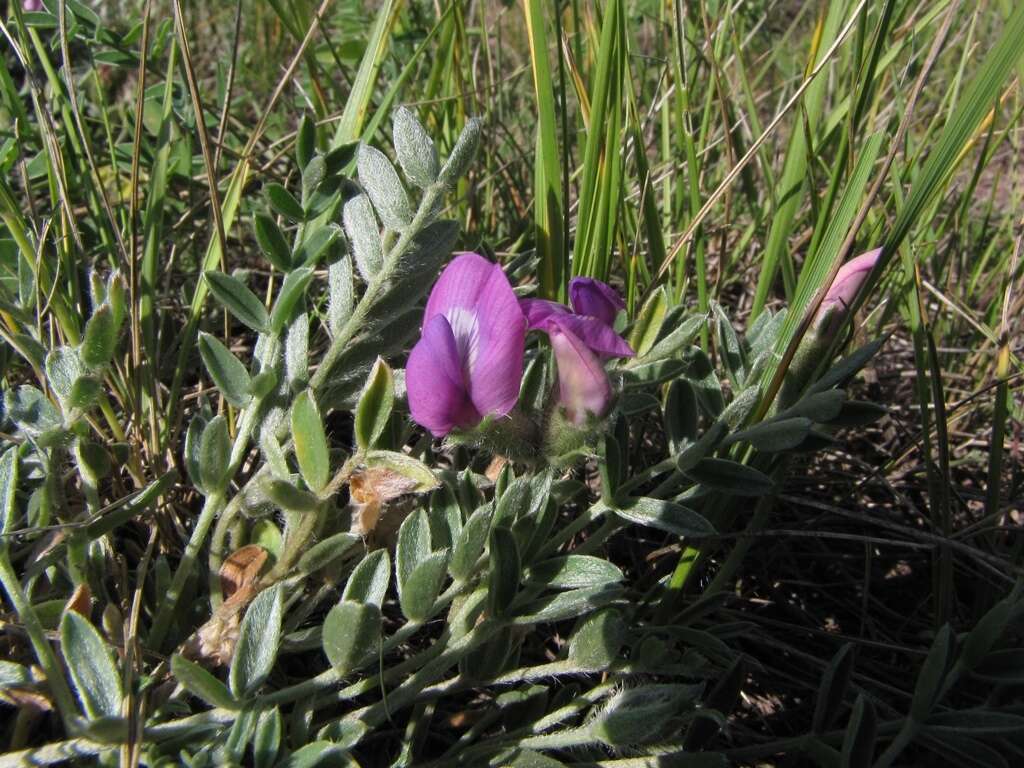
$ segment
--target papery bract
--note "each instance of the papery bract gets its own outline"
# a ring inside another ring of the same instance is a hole
[[[444,436],[453,429],[474,427],[487,415],[504,416],[514,407],[518,398],[522,370],[526,320],[510,284],[501,267],[476,254],[468,253],[456,257],[444,271],[432,290],[425,311],[421,338],[410,353],[406,368],[408,399],[412,418],[437,436]]]
[[[572,278],[569,284],[569,291],[570,301],[574,311],[578,314],[597,318],[609,326],[613,326],[619,311],[625,309],[625,303],[621,296],[612,287],[601,281],[592,278],[582,277]]]

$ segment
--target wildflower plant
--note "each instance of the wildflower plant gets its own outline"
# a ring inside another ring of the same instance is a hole
[[[363,142],[320,152],[312,122],[303,121],[296,140],[297,188],[267,184],[251,228],[273,278],[264,284],[222,271],[206,271],[203,282],[248,351],[230,348],[207,326],[194,340],[211,388],[193,406],[179,448],[184,477],[171,470],[113,509],[104,508],[96,488],[111,471],[111,455],[91,441],[87,420],[109,416],[103,382],[123,336],[125,291],[122,275],[90,275],[90,312],[78,342],[49,349],[29,332],[12,339],[47,391],[28,384],[6,391],[3,416],[16,439],[0,458],[0,575],[39,665],[2,662],[11,687],[44,689],[64,722],[63,739],[30,757],[45,764],[70,753],[108,763],[134,738],[146,765],[558,765],[557,756],[628,753],[640,759],[697,752],[726,725],[748,663],[739,646],[747,627],[713,619],[718,580],[733,567],[728,558],[703,597],[691,576],[719,553],[718,531],[731,530],[745,500],[773,493],[793,456],[831,444],[838,428],[879,415],[879,408],[849,400],[843,388],[878,347],[861,348],[813,381],[811,366],[787,381],[786,400],[762,420],[764,373],[777,364],[784,312],[763,312],[744,337],[719,305],[695,314],[656,288],[633,318],[613,286],[585,276],[568,282],[569,305],[522,295],[501,266],[476,253],[456,253],[458,225],[441,217],[446,194],[466,172],[481,141],[481,125],[470,119],[445,161],[413,113],[400,107],[392,120],[396,167],[385,153]],[[128,664],[123,617],[114,608],[93,622],[91,597],[114,606],[106,573],[125,523],[186,482],[202,501],[179,559],[149,550],[154,565],[143,589],[157,597],[129,618],[147,653]],[[49,608],[60,632],[59,652],[49,643],[43,618],[12,568],[10,537],[57,523],[66,527],[27,568],[56,589],[72,587],[76,600]],[[841,272],[814,333],[834,336],[871,262],[863,256]],[[668,545],[681,554],[676,571],[655,571],[608,555],[617,537],[628,533],[651,551]],[[482,718],[443,744],[426,745],[432,726],[484,698]],[[84,504],[69,504],[59,479],[71,467]],[[37,293],[26,278],[13,310],[26,312]],[[146,699],[142,722],[130,718],[127,701]],[[710,328],[719,366],[697,340]]]

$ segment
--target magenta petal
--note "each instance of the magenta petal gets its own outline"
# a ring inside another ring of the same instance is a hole
[[[585,315],[597,318],[610,326],[614,325],[615,320],[620,310],[625,309],[625,303],[618,292],[604,282],[592,278],[578,277],[571,280],[569,286],[569,293],[572,306],[575,312],[580,315]]]
[[[584,342],[573,334],[555,326],[549,333],[557,364],[559,380],[559,403],[566,409],[569,419],[580,425],[586,420],[588,414],[599,417],[605,414],[611,402],[612,394],[610,381],[600,361]]]
[[[551,317],[546,323],[548,332],[551,326],[556,325],[571,333],[586,345],[592,351],[604,357],[633,357],[635,353],[626,341],[609,326],[595,317],[574,315]]]
[[[523,366],[524,346],[527,322],[517,298],[500,266],[492,265],[490,274],[481,287],[476,307],[476,323],[477,353],[469,362],[468,368],[470,397],[477,411],[482,414],[505,415],[514,407],[518,399]]]
[[[565,316],[571,315],[569,308],[562,304],[548,300],[525,298],[519,300],[520,307],[526,318],[528,330],[543,329],[546,321],[554,315]]]
[[[443,436],[456,427],[467,427],[478,423],[481,417],[471,401],[465,383],[455,338],[450,325],[443,315],[438,315],[425,324],[421,338],[410,352],[406,367],[406,377],[409,408],[413,420],[430,430],[437,437]]]
[[[447,314],[456,309],[471,309],[476,306],[479,297],[485,285],[493,272],[495,265],[476,253],[465,253],[454,258],[444,270],[432,290],[426,306],[423,322],[425,326],[436,314]]]

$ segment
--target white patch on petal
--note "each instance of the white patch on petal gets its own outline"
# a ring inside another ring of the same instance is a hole
[[[467,375],[474,369],[476,360],[480,352],[479,325],[477,314],[468,308],[460,307],[454,307],[445,312],[445,316],[449,323],[453,333],[463,370]]]

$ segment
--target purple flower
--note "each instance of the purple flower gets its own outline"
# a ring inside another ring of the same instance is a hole
[[[558,372],[558,402],[565,410],[567,418],[574,424],[581,425],[586,422],[588,416],[601,417],[605,415],[612,401],[612,387],[601,361],[581,338],[564,328],[560,322],[556,321],[547,326],[547,330],[555,356]]]
[[[529,330],[541,330],[550,334],[551,329],[556,326],[566,332],[572,333],[590,349],[604,359],[615,357],[632,357],[634,352],[625,340],[615,332],[612,326],[619,311],[625,308],[625,304],[615,290],[603,282],[590,278],[575,278],[570,281],[569,291],[573,309],[556,302],[538,299],[521,299],[520,304],[527,320]]]
[[[574,311],[559,303],[535,299],[521,299],[520,303],[527,320],[529,330],[540,330],[548,334],[555,356],[559,374],[558,393],[559,404],[565,408],[568,417],[574,424],[583,424],[589,415],[599,417],[606,415],[612,399],[611,385],[603,366],[603,360],[613,357],[630,357],[635,354],[626,341],[614,331],[611,324],[624,304],[618,294],[608,285],[590,278],[575,278],[570,284],[570,296]]]
[[[473,253],[466,253],[455,258],[446,268],[433,288],[425,310],[421,337],[410,353],[406,368],[406,377],[409,407],[413,419],[439,437],[448,434],[453,428],[472,428],[488,415],[503,416],[509,413],[518,401],[527,323],[510,284],[502,268]]]
[[[35,12],[42,11],[44,7],[42,0],[23,0],[22,5],[23,10],[27,12]]]
[[[816,323],[822,333],[827,336],[834,335],[839,329],[848,309],[852,304],[864,282],[881,256],[883,249],[879,248],[860,255],[843,264],[830,287],[817,312]]]
[[[592,278],[578,277],[571,280],[569,286],[570,301],[575,312],[580,315],[595,317],[609,326],[613,326],[618,313],[626,307],[625,302],[617,292],[604,282]]]

